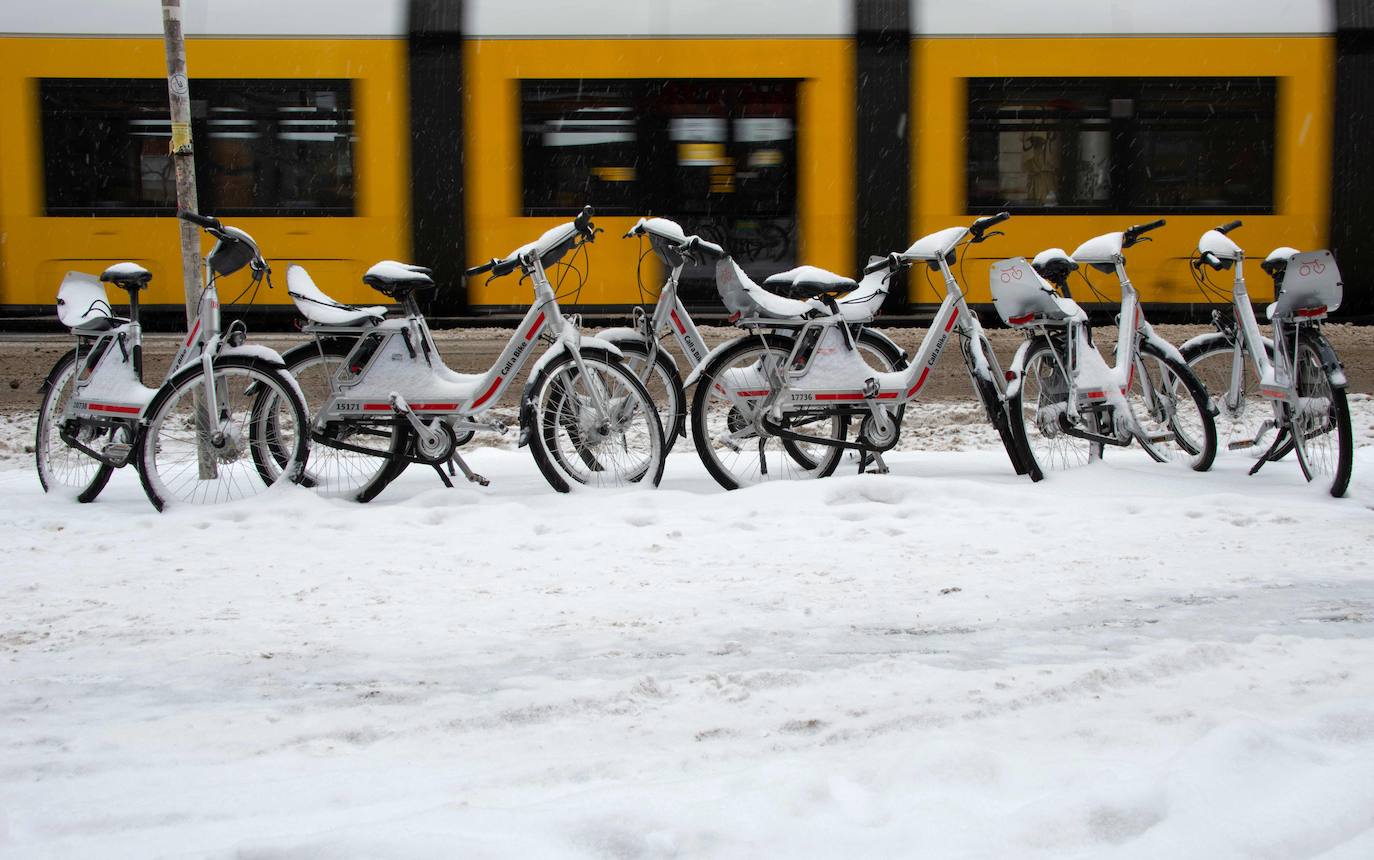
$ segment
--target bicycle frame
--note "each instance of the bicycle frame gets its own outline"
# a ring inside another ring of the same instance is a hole
[[[568,349],[583,371],[579,347],[590,343],[618,355],[620,350],[599,338],[582,337],[579,328],[563,315],[543,266],[536,255],[533,261],[534,300],[494,364],[481,374],[462,374],[449,369],[441,360],[430,329],[412,294],[403,300],[404,315],[364,327],[309,324],[302,329],[318,339],[351,335],[358,339],[346,359],[330,380],[331,398],[315,413],[314,424],[316,431],[335,421],[389,420],[394,414],[406,415],[421,435],[432,433],[415,415],[446,419],[456,430],[505,430],[503,426],[479,423],[474,419],[497,404],[533,354],[532,346],[541,333],[555,344],[546,357]]]
[[[840,316],[793,322],[756,318],[739,320],[738,325],[760,329],[795,327],[800,329],[780,374],[756,368],[732,370],[732,389],[722,392],[746,414],[755,413],[755,424],[761,424],[769,415],[798,408],[845,405],[863,405],[878,421],[891,421],[897,408],[916,399],[955,331],[977,345],[963,356],[970,374],[994,383],[1000,399],[1005,402],[1005,378],[975,314],[971,311],[947,261],[942,257],[938,264],[946,294],[911,363],[904,371],[880,372],[868,365],[851,343],[849,330]],[[834,444],[863,450],[868,446],[847,442]],[[759,407],[749,408],[747,403],[764,397]],[[772,432],[772,428],[757,427],[751,429]]]

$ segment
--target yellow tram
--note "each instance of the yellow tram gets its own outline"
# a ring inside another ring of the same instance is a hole
[[[475,316],[526,303],[525,286],[510,280],[462,283],[461,268],[507,252],[591,202],[608,234],[591,249],[591,274],[577,298],[590,311],[616,312],[640,301],[640,249],[618,238],[641,214],[662,214],[729,247],[758,275],[805,263],[853,273],[867,255],[898,250],[920,235],[1005,208],[1017,216],[981,252],[996,257],[1032,253],[1161,216],[1170,221],[1154,243],[1132,251],[1131,271],[1146,302],[1186,307],[1197,300],[1185,258],[1200,232],[1215,223],[1241,216],[1248,248],[1334,246],[1348,272],[1368,252],[1343,224],[1359,212],[1361,196],[1340,191],[1369,169],[1355,156],[1367,117],[1343,115],[1337,105],[1366,91],[1364,56],[1366,23],[1323,2],[1066,0],[1052,4],[988,0],[814,0],[753,4],[706,0],[598,0],[582,3],[475,0],[301,0],[274,4],[185,0],[201,208],[250,231],[275,263],[301,262],[339,299],[375,302],[359,275],[378,258],[401,258],[433,265],[447,287],[435,310]],[[181,303],[160,18],[151,0],[90,0],[49,4],[8,4],[0,13],[0,112],[0,304],[5,316],[49,312],[61,273],[131,259],[154,272],[149,306]],[[936,293],[917,273],[892,306],[934,303]],[[968,269],[971,301],[990,302],[983,266]],[[708,283],[686,293],[704,308],[715,304]],[[281,289],[256,296],[258,303],[289,305]]]

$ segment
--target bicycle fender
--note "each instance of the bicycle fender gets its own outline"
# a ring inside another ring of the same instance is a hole
[[[66,362],[69,357],[75,358],[78,348],[74,346],[61,356],[54,364],[49,373],[41,384],[38,393],[44,397],[52,387],[54,383],[58,367]]]
[[[1345,374],[1343,365],[1334,349],[1322,334],[1311,334],[1310,339],[1317,351],[1322,363],[1323,369],[1327,373],[1333,387],[1344,388],[1348,387],[1348,381]]]
[[[601,330],[596,336],[614,344],[626,343],[647,347],[647,343],[642,333],[636,329],[624,327]],[[679,369],[676,357],[670,350],[660,347],[658,353],[665,355],[672,364],[675,370]]]
[[[245,344],[238,346],[222,346],[217,354],[216,358],[240,357],[256,359],[278,367],[285,367],[285,363],[281,355],[273,349],[257,344]]]
[[[693,369],[683,383],[684,390],[691,387],[698,379],[708,366],[712,364],[718,355],[741,340],[755,336],[750,334],[744,334],[726,341],[711,349],[707,354]]]
[[[533,426],[534,406],[533,394],[548,365],[567,351],[567,342],[559,339],[532,367],[520,397],[518,447],[523,448],[528,444],[529,429]],[[624,357],[619,348],[609,341],[597,336],[585,336],[580,338],[582,351],[597,351],[604,352],[617,362]]]
[[[1008,367],[1008,372],[1011,376],[1008,382],[1005,395],[1008,400],[1013,396],[1018,393],[1020,388],[1026,359],[1031,349],[1038,344],[1038,340],[1027,338],[1021,343],[1016,352],[1011,363]]]

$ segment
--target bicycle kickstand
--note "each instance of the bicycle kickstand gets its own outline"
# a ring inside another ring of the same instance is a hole
[[[1254,475],[1268,462],[1272,459],[1276,459],[1275,454],[1280,450],[1287,440],[1289,433],[1289,428],[1285,427],[1277,433],[1274,441],[1264,455],[1260,457],[1247,473],[1250,475]]]
[[[489,485],[490,481],[483,476],[472,471],[461,457],[455,452],[449,460],[450,473],[455,463],[467,480],[480,486],[485,487]]]
[[[860,459],[859,474],[875,474],[884,475],[890,473],[890,469],[886,464],[881,453],[877,452],[871,453],[867,452],[863,452]],[[870,472],[868,468],[871,463],[873,467]]]

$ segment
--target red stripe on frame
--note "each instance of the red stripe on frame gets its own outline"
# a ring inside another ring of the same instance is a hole
[[[929,372],[929,367],[927,367],[921,374],[914,386],[907,392],[906,397],[909,399],[921,388],[925,381]]]
[[[670,311],[670,317],[680,333],[685,334],[686,332],[685,326],[678,317],[675,310]]]
[[[503,377],[498,376],[493,382],[486,392],[472,404],[472,408],[479,407],[493,396],[503,380]]]
[[[545,315],[541,312],[535,321],[530,330],[525,337],[526,342],[534,338],[541,327],[545,319]]]
[[[457,410],[459,403],[420,403],[411,405],[412,410],[417,411],[448,411]]]
[[[87,408],[91,411],[125,414],[138,414],[140,411],[139,407],[123,406],[106,404],[90,403]]]
[[[390,403],[367,403],[362,405],[363,411],[389,411],[393,408]]]
[[[188,348],[193,341],[200,327],[200,320],[197,319],[191,331],[188,336],[185,344]]]
[[[949,332],[952,328],[959,315],[959,309],[956,307],[944,329],[945,332]]]

